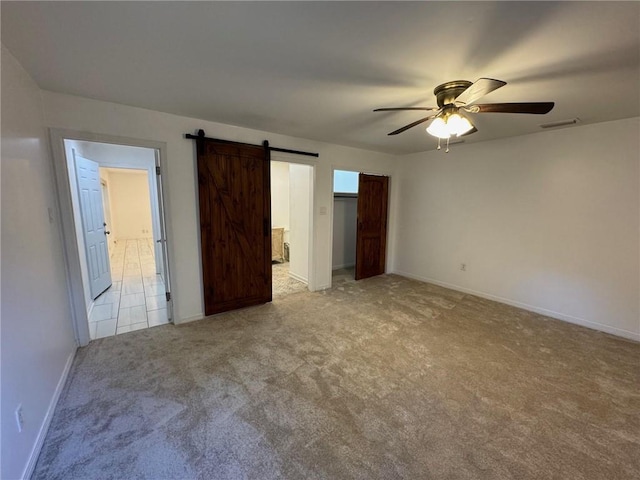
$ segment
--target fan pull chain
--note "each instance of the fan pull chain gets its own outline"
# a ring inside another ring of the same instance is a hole
[[[441,150],[441,146],[440,143],[441,139],[439,137],[438,139],[438,143],[437,150]]]
[[[449,153],[449,138],[447,138],[447,144],[446,148],[445,153]]]

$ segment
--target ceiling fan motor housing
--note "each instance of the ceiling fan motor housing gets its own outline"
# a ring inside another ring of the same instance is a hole
[[[468,88],[472,85],[472,82],[464,80],[457,80],[455,81],[447,82],[437,86],[434,90],[434,94],[437,99],[437,103],[439,107],[443,107],[449,104],[454,104],[456,98]]]

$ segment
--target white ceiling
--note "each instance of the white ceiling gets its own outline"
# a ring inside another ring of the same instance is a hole
[[[556,108],[547,115],[481,114],[472,117],[480,132],[465,138],[467,143],[540,131],[539,124],[578,117],[583,124],[640,116],[640,2],[170,2],[1,2],[2,41],[42,88],[50,90],[294,136],[386,152],[409,153],[434,149],[436,142],[420,126],[391,138],[387,133],[424,116],[421,112],[372,113],[376,107],[436,105],[433,88],[444,81],[488,77],[504,80],[508,85],[486,96],[480,103],[531,101],[556,101]]]

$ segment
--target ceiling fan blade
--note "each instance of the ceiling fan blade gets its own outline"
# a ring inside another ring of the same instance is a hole
[[[554,102],[529,102],[527,103],[506,103],[471,105],[466,111],[473,113],[513,113],[536,114],[545,114],[552,110],[554,106]]]
[[[395,111],[410,110],[431,111],[437,110],[440,108],[436,107],[393,107],[391,108],[378,108],[373,110],[374,112],[383,111]]]
[[[431,115],[418,120],[407,125],[403,127],[388,134],[389,136],[394,135],[396,135],[405,131],[411,128],[427,121],[435,117],[437,114],[435,115]]]
[[[456,96],[455,101],[468,105],[479,99],[489,93],[507,84],[504,81],[487,78],[480,78],[457,97]]]

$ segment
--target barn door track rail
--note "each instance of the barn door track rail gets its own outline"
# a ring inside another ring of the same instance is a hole
[[[307,156],[314,157],[319,157],[318,153],[307,152],[303,151],[282,148],[274,147],[269,146],[268,141],[264,140],[262,147],[263,146],[271,151],[287,153]],[[189,134],[190,133],[185,134],[185,138],[189,139],[198,140],[210,140],[223,143],[239,143],[233,141],[217,139],[210,138],[205,136],[205,130],[199,129],[197,135]]]

